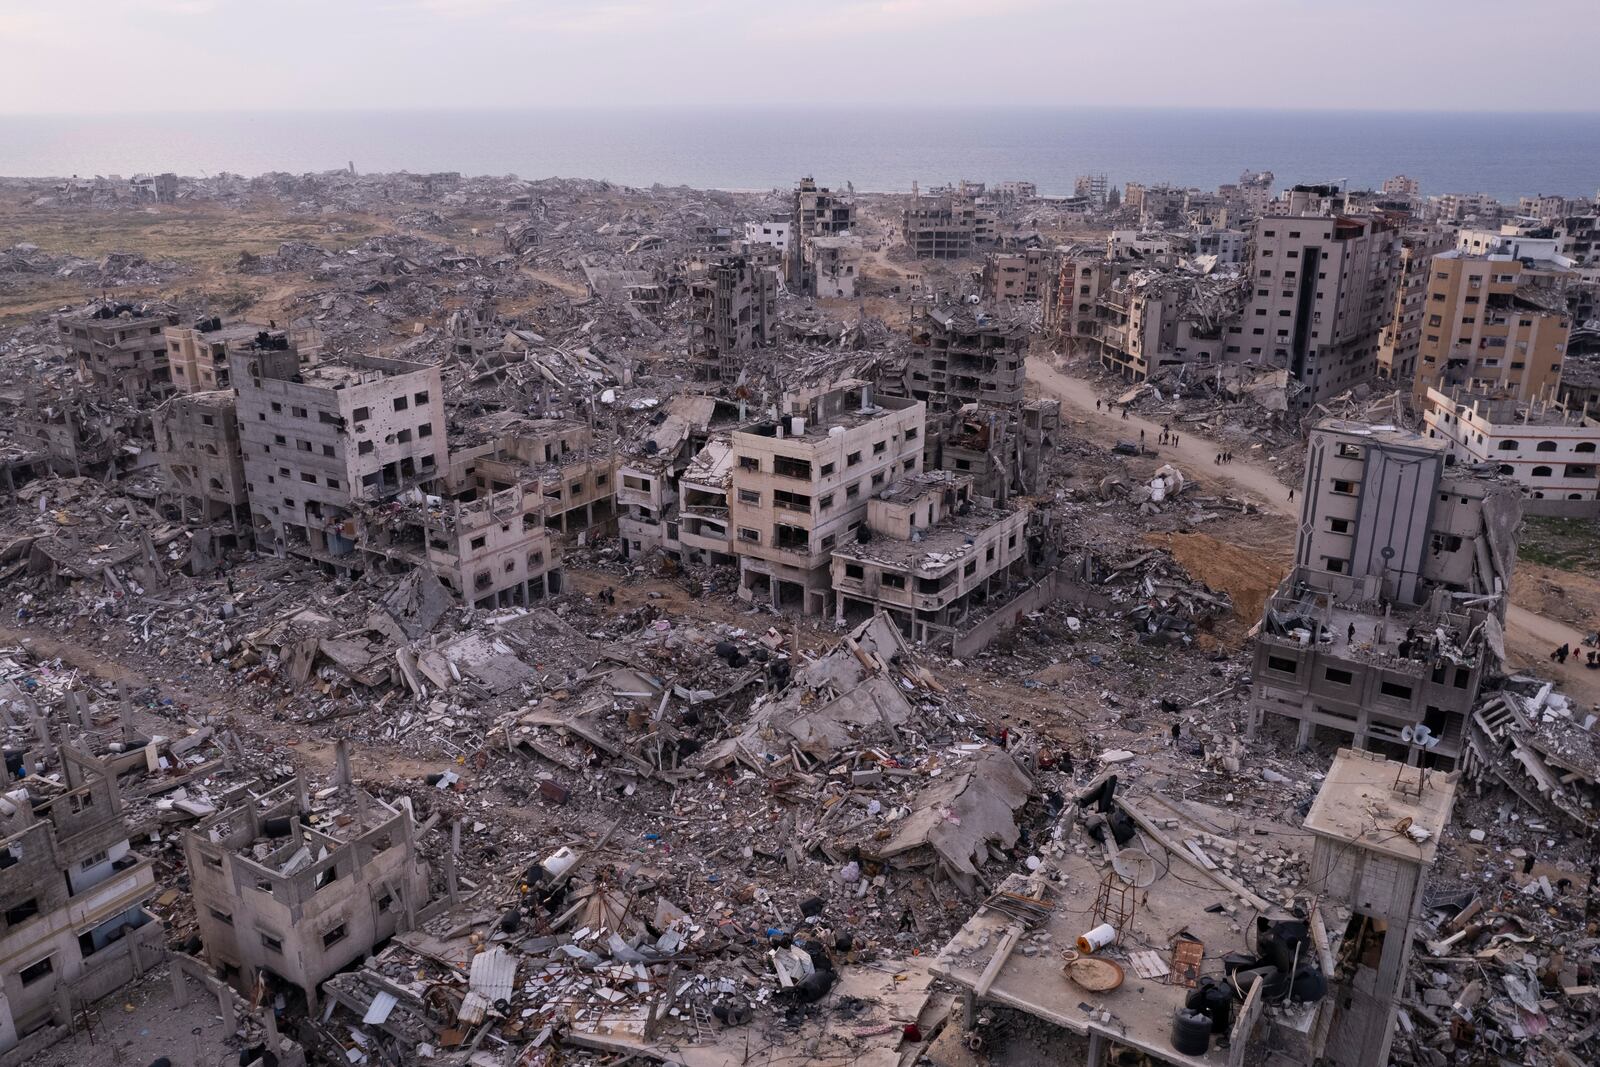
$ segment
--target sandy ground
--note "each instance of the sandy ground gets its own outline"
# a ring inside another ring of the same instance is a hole
[[[1207,439],[1181,434],[1179,446],[1157,446],[1161,425],[1131,414],[1127,419],[1094,407],[1097,395],[1091,382],[1037,360],[1029,361],[1028,379],[1044,392],[1063,401],[1063,414],[1092,427],[1098,437],[1137,438],[1140,429],[1146,432],[1146,443],[1183,471],[1185,478],[1221,488],[1258,504],[1263,510],[1294,520],[1298,518],[1298,501],[1288,500],[1288,490],[1264,464],[1245,454],[1225,466],[1217,466],[1213,460],[1220,447]],[[1556,681],[1568,694],[1583,703],[1600,705],[1600,673],[1581,666],[1581,656],[1571,659],[1563,666],[1547,659],[1551,650],[1564,643],[1580,649],[1584,633],[1558,618],[1535,613],[1543,607],[1543,598],[1527,592],[1538,587],[1535,582],[1517,582],[1507,618],[1507,655],[1510,667],[1532,670]],[[1292,524],[1287,530],[1281,552],[1287,558],[1291,553]]]
[[[221,1067],[238,1063],[237,1043],[227,1044],[233,1033],[224,1029],[214,998],[202,993],[191,981],[189,1002],[183,1006],[175,1006],[168,968],[162,964],[141,979],[89,1007],[89,1026],[52,1046],[29,1062],[29,1067],[144,1067],[160,1057],[167,1057],[174,1067]]]

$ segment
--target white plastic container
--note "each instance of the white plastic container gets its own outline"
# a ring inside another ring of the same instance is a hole
[[[551,878],[559,877],[572,867],[578,860],[578,855],[569,847],[564,846],[542,860],[542,866]]]
[[[1111,924],[1102,924],[1077,937],[1077,949],[1084,954],[1091,954],[1110,945],[1116,940],[1117,932]]]

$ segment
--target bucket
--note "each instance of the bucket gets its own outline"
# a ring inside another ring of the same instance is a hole
[[[1111,944],[1116,940],[1117,932],[1113,926],[1106,922],[1077,937],[1077,948],[1083,954],[1091,954]]]

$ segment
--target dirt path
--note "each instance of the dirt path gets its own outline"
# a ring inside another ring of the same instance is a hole
[[[1027,377],[1047,393],[1060,399],[1071,415],[1094,426],[1109,439],[1137,439],[1140,428],[1146,431],[1146,444],[1182,470],[1186,478],[1203,483],[1224,484],[1270,512],[1297,520],[1299,501],[1289,501],[1286,488],[1267,467],[1247,456],[1220,467],[1212,461],[1220,446],[1204,438],[1181,434],[1178,447],[1154,445],[1160,434],[1160,425],[1130,413],[1129,418],[1095,409],[1096,394],[1091,382],[1038,361],[1028,362]],[[1548,660],[1549,651],[1564,643],[1580,650],[1584,634],[1559,620],[1544,616],[1512,603],[1507,614],[1507,653],[1510,666],[1556,680],[1567,694],[1584,704],[1600,704],[1600,672],[1583,667],[1581,654],[1563,666]]]
[[[1213,460],[1221,448],[1214,442],[1180,431],[1178,446],[1157,444],[1161,433],[1161,425],[1131,413],[1126,419],[1107,410],[1095,410],[1097,396],[1090,382],[1057,369],[1039,360],[1029,360],[1027,367],[1027,377],[1045,392],[1061,400],[1071,416],[1087,422],[1103,432],[1108,443],[1114,439],[1137,440],[1141,429],[1145,432],[1145,446],[1161,458],[1176,465],[1190,481],[1227,485],[1229,491],[1248,499],[1267,510],[1294,518],[1298,508],[1287,500],[1288,490],[1269,469],[1241,458],[1225,466],[1218,466]]]

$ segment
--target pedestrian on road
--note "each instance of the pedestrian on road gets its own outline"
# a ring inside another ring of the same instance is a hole
[[[1355,623],[1350,623],[1347,632],[1347,644],[1353,645],[1355,641],[1356,630]]]
[[[1101,401],[1097,398],[1095,401],[1095,405],[1097,413],[1101,410]]]
[[[1221,461],[1221,454],[1220,452],[1214,455],[1214,465],[1220,465]]]
[[[1178,435],[1173,434],[1171,443],[1175,448],[1178,444]]]
[[[1294,489],[1291,487],[1288,492],[1288,499],[1291,503],[1294,499]]]

